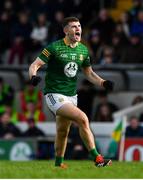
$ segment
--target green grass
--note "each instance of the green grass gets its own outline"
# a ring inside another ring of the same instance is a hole
[[[0,179],[3,178],[54,178],[58,178],[58,179],[62,178],[66,179],[67,178],[81,178],[79,179],[88,178],[139,178],[143,178],[143,166],[141,162],[113,162],[113,165],[109,167],[99,168],[95,167],[93,163],[89,161],[67,161],[68,167],[69,165],[68,169],[62,169],[54,167],[54,162],[52,161],[40,161],[20,162],[4,161],[0,161]]]

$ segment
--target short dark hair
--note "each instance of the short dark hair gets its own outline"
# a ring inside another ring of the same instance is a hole
[[[68,17],[64,18],[62,25],[63,28],[71,22],[79,22],[79,19],[75,17]]]

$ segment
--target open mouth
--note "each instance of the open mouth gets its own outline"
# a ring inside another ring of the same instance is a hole
[[[75,35],[79,37],[80,37],[81,33],[80,35],[80,32],[76,32]]]

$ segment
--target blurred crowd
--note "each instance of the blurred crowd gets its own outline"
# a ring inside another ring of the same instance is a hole
[[[5,133],[3,132],[7,132],[7,127],[9,130],[16,131],[12,128],[11,130],[11,124],[16,125],[20,122],[24,122],[30,125],[35,125],[40,122],[45,122],[50,120],[48,115],[44,110],[43,103],[44,105],[42,91],[32,85],[29,81],[26,82],[24,88],[18,91],[18,92],[14,90],[15,89],[8,84],[7,84],[1,76],[0,78],[0,137],[4,137]],[[94,85],[92,84],[87,80],[83,80],[80,85],[78,89],[78,107],[88,115],[89,121],[96,122],[113,122],[113,116],[112,118],[113,113],[121,109],[117,106],[119,105],[109,101],[108,94],[109,93],[102,89],[96,89]],[[143,97],[139,95],[137,95],[132,101],[132,102],[131,106],[143,102]],[[37,131],[34,126],[33,133],[34,134],[30,136],[38,136]],[[143,122],[143,114],[141,114],[140,119],[139,117],[140,122]],[[10,122],[10,126],[9,128],[9,124]],[[19,133],[17,134],[15,135],[19,135]]]
[[[100,0],[90,0],[88,3],[88,7],[86,0],[38,0],[2,0],[0,3],[0,60],[1,64],[15,64],[16,57],[19,64],[26,64],[33,61],[33,56],[37,53],[46,45],[63,37],[64,36],[61,25],[63,18],[69,16],[75,16],[79,18],[81,22],[83,30],[83,42],[89,47],[89,51],[92,59],[92,63],[103,65],[117,63],[143,63],[143,53],[142,49],[143,43],[143,4],[142,0],[133,0],[133,7],[127,11],[122,13],[117,22],[111,17],[107,8],[100,9]],[[107,6],[116,1],[115,0],[109,0]]]

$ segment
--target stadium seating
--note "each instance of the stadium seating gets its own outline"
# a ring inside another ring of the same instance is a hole
[[[0,77],[3,77],[4,81],[11,86],[17,91],[20,90],[21,86],[20,78],[17,73],[13,72],[5,71],[0,71]]]
[[[143,89],[143,71],[142,70],[138,71],[133,71],[129,70],[131,71],[127,71],[127,74],[129,82],[129,90],[132,91],[142,91]]]

